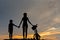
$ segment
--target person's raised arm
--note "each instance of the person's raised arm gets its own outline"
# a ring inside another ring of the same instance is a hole
[[[33,25],[29,20],[28,18],[28,22],[33,26]]]

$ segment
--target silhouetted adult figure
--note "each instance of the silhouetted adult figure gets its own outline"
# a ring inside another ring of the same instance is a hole
[[[13,35],[13,26],[19,27],[17,26],[14,24],[13,25],[13,20],[10,20],[9,22],[8,29],[9,35],[9,39],[11,40]]]
[[[27,16],[27,13],[25,13],[24,12],[23,17],[19,25],[19,28],[23,20],[23,26],[22,24],[23,32],[23,37],[24,39],[27,38],[27,33],[28,25],[27,20],[32,26],[32,24],[29,20]]]

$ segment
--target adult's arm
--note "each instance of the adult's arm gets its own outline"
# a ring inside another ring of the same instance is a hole
[[[22,19],[19,25],[19,28],[22,22],[23,18]]]
[[[33,25],[28,18],[28,22],[33,26]]]

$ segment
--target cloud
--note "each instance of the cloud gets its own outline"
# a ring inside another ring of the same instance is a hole
[[[60,23],[60,15],[58,18],[58,16],[52,20],[56,23]]]

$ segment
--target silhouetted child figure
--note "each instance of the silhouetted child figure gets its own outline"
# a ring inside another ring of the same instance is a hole
[[[36,27],[37,29],[37,23],[35,26],[34,24],[32,28],[34,31],[34,35],[33,36],[34,40],[40,40],[40,35],[38,33]]]
[[[37,32],[37,30],[35,30],[35,32],[34,36],[33,36],[35,40],[40,40],[40,36]]]
[[[13,25],[13,20],[10,20],[9,22],[8,29],[9,35],[9,39],[12,39],[13,33],[13,26],[14,26],[18,27],[14,24]]]

